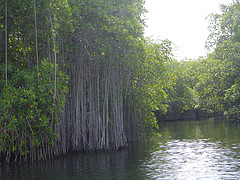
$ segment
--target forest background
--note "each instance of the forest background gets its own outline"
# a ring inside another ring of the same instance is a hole
[[[153,128],[157,128],[157,122],[153,112],[157,110],[163,113],[174,110],[182,112],[188,109],[199,108],[203,110],[215,112],[224,112],[227,118],[231,120],[239,120],[239,60],[240,6],[238,2],[221,6],[222,14],[211,14],[210,19],[210,27],[211,33],[207,42],[207,46],[213,49],[213,53],[209,54],[207,58],[187,61],[178,61],[173,59],[171,42],[167,40],[154,41],[144,36],[144,16],[145,12],[143,0],[60,0],[6,0],[0,2],[0,142],[1,160],[7,162],[14,160],[32,161],[42,159],[46,159],[72,151],[86,151],[116,149],[126,146],[129,142],[139,140],[150,134]]]

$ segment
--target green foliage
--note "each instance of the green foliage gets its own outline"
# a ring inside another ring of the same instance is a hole
[[[240,120],[240,106],[238,105],[236,106],[234,106],[228,109],[225,113],[227,119],[234,122],[239,122]]]
[[[223,109],[222,102],[223,104],[224,88],[225,84],[221,81],[223,78],[224,73],[223,72],[224,67],[220,61],[209,57],[209,58],[199,61],[201,62],[200,66],[199,81],[196,85],[195,88],[198,93],[200,97],[200,100],[199,105],[205,110],[218,111],[222,111]]]
[[[57,124],[57,115],[65,103],[65,97],[68,90],[67,85],[68,78],[61,71],[57,70],[57,89],[58,95],[55,100],[53,95],[54,87],[54,81],[52,77],[52,73],[55,65],[45,60],[40,64],[39,85],[37,81],[36,71],[34,69],[26,70],[20,70],[10,64],[8,67],[9,79],[8,86],[2,86],[0,98],[0,127],[1,131],[0,133],[1,151],[6,151],[16,153],[25,154],[29,153],[31,147],[37,147],[44,144],[53,144],[56,136],[54,129],[54,125]],[[0,70],[0,76],[2,81],[4,65],[2,63]]]
[[[1,134],[5,149],[9,148],[25,154],[34,147],[38,147],[52,143],[56,136],[57,131],[60,138],[57,139],[57,153],[65,153],[72,148],[76,150],[91,148],[108,148],[110,143],[117,148],[129,140],[124,134],[127,130],[122,127],[133,127],[136,133],[141,125],[142,132],[149,132],[157,124],[152,112],[158,109],[166,111],[168,105],[166,92],[174,83],[174,74],[168,70],[168,64],[171,60],[171,43],[167,41],[154,42],[143,37],[144,21],[143,17],[145,12],[143,0],[117,0],[113,1],[99,0],[42,0],[36,1],[36,10],[34,6],[34,1],[26,1],[12,0],[8,2],[7,17],[5,17],[5,2],[0,1],[0,62],[4,63],[5,36],[5,18],[8,18],[7,31],[8,74],[9,84],[5,87],[4,65],[0,65],[0,89],[2,98],[0,114],[3,114],[1,121],[1,128],[7,133]],[[67,101],[67,107],[66,116],[59,119],[61,126],[56,130],[58,122],[57,115],[64,107],[65,96],[68,90],[66,86],[67,79],[64,73],[68,74],[70,78],[69,95]],[[40,60],[44,59],[55,60],[59,63],[59,68],[65,72],[57,71],[57,78],[54,82],[54,66],[46,61],[42,61],[38,72],[32,68],[38,64],[36,56]],[[55,82],[57,91],[55,95],[54,86]],[[18,149],[14,146],[18,144]]]
[[[170,87],[164,88],[167,90],[165,90],[168,96],[168,100],[167,104],[169,105],[168,110],[169,113],[174,114],[178,114],[189,109],[192,109],[199,104],[198,99],[198,94],[194,88],[196,84],[198,81],[198,73],[197,69],[198,65],[198,60],[194,61],[195,60],[187,61],[182,61],[180,62],[175,60],[170,62],[168,66],[170,71],[172,72],[172,76],[169,78],[175,83],[172,83]]]
[[[169,66],[171,71],[175,74],[175,85],[165,90],[169,98],[169,111],[180,111],[195,107],[199,107],[204,110],[209,110],[213,112],[224,111],[227,116],[235,120],[238,118],[239,96],[239,87],[240,65],[239,61],[240,57],[240,23],[239,10],[240,6],[239,2],[235,2],[229,5],[221,5],[222,14],[212,14],[209,16],[210,24],[209,28],[210,32],[206,46],[215,50],[205,59],[192,60],[185,62],[171,62]]]
[[[214,76],[218,77],[216,82],[222,85],[216,89],[221,93],[220,97],[222,99],[219,103],[223,106],[222,110],[224,110],[228,117],[235,116],[231,119],[236,120],[239,104],[239,88],[240,62],[239,64],[240,55],[239,57],[240,51],[239,49],[240,45],[240,37],[239,30],[240,24],[239,9],[240,5],[238,1],[227,6],[222,4],[222,12],[223,12],[221,16],[219,16],[220,22],[218,26],[220,31],[219,35],[217,37],[216,48],[213,54],[213,58],[218,61],[217,72],[214,73]]]
[[[239,49],[240,45],[239,30],[240,24],[239,11],[239,2],[236,2],[229,5],[221,5],[222,14],[211,14],[210,19],[210,27],[209,27],[211,34],[210,34],[207,42],[207,46],[214,49],[213,53],[209,54],[209,56],[205,59],[201,59],[198,63],[198,68],[194,70],[197,71],[198,75],[196,83],[193,85],[193,89],[197,92],[199,106],[203,109],[210,110],[214,112],[223,112],[227,115],[228,119],[236,120],[238,118],[239,96],[239,79],[240,65],[239,61],[240,57],[239,55],[240,53]]]
[[[154,43],[153,41],[146,40],[146,42],[138,45],[141,49],[138,54],[138,60],[136,65],[135,63],[135,77],[134,92],[137,93],[134,100],[139,107],[140,113],[144,121],[143,129],[150,132],[153,127],[157,127],[157,123],[156,118],[152,112],[157,110],[166,111],[168,105],[166,104],[167,100],[167,95],[164,89],[165,88],[169,87],[172,81],[171,75],[166,65],[171,59],[171,42],[167,40],[159,41]]]

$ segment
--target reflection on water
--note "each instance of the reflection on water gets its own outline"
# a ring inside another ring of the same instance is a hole
[[[0,179],[91,179],[239,179],[240,175],[240,126],[231,124],[221,120],[214,120],[214,118],[198,121],[167,122],[161,125],[159,130],[162,136],[155,135],[151,139],[144,143],[131,144],[128,149],[110,152],[86,153],[69,155],[64,157],[60,157],[52,161],[34,163],[17,166],[1,166],[0,171]]]
[[[147,176],[153,179],[174,179],[172,178],[181,179],[202,179],[200,178],[218,179],[222,178],[226,179],[230,179],[234,177],[240,177],[240,168],[239,154],[232,149],[227,148],[222,146],[218,141],[214,143],[203,140],[196,141],[196,140],[174,140],[164,144],[159,143],[159,149],[151,153],[151,159],[145,162],[142,166],[143,169],[147,169]]]
[[[162,134],[161,140],[154,139],[152,142],[152,147],[150,159],[145,161],[141,168],[146,171],[146,176],[150,179],[240,179],[240,130],[239,125],[234,125],[221,120],[216,120],[212,119],[197,121],[169,122],[162,125],[160,131]]]
[[[140,159],[138,156],[131,156],[135,153],[139,154],[138,149],[132,147],[127,150],[116,151],[108,153],[102,152],[97,152],[78,154],[74,154],[65,156],[57,159],[44,162],[33,163],[25,164],[18,166],[3,166],[0,171],[0,179],[31,179],[48,180],[52,179],[61,180],[75,179],[92,180],[99,179],[103,180],[112,179],[134,179],[134,177],[141,180],[140,174],[138,171],[138,163]]]

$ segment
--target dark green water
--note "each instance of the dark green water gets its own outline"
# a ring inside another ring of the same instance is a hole
[[[126,149],[115,152],[106,153],[102,152],[88,153],[70,155],[58,158],[54,160],[43,162],[24,164],[18,166],[14,165],[8,166],[1,166],[0,171],[0,179],[92,179],[100,180],[111,179],[137,179],[200,179],[240,179],[240,124],[232,124],[219,119],[212,118],[203,120],[195,121],[168,122],[161,124],[159,132],[163,135],[160,137],[157,135],[153,136],[150,140],[143,143],[132,144]]]

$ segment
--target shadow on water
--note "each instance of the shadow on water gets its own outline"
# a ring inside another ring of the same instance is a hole
[[[1,166],[0,171],[0,178],[5,180],[10,179],[42,179],[40,180],[55,179],[94,179],[142,179],[142,174],[138,168],[142,162],[144,162],[146,156],[148,152],[147,149],[147,144],[143,143],[132,143],[128,148],[117,151],[110,151],[106,152],[102,151],[97,152],[93,152],[75,153],[66,155],[53,160],[43,161],[32,163],[24,163],[19,165],[13,164],[9,165]]]
[[[151,139],[145,142],[131,144],[128,148],[118,151],[100,152],[96,152],[72,154],[52,160],[35,163],[27,163],[19,165],[1,166],[0,171],[0,179],[92,179],[183,179],[238,179],[240,176],[240,125],[229,123],[220,119],[209,118],[196,121],[183,121],[165,122],[160,125],[159,131],[162,135],[161,137],[157,135],[152,136]]]

